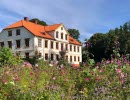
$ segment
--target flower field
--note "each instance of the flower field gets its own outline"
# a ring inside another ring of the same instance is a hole
[[[29,63],[27,62],[23,62],[25,63],[15,66],[10,66],[0,67],[0,100],[82,100],[80,99],[87,100],[130,100],[130,63],[125,56],[124,58],[116,59],[109,60],[94,64],[90,63],[81,65],[80,68],[76,68],[76,69],[69,66],[64,66],[60,67],[56,66],[58,65],[50,66],[47,62],[39,61],[38,66],[33,66]]]

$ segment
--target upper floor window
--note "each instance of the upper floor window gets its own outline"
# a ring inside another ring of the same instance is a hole
[[[20,29],[17,29],[16,31],[16,35],[20,35]]]
[[[70,45],[70,51],[72,51],[72,45]]]
[[[67,40],[67,35],[65,35],[65,39]]]
[[[74,46],[74,52],[76,52],[76,46]]]
[[[77,48],[77,49],[79,53],[79,45]]]
[[[12,48],[12,41],[8,41],[8,47],[11,48]]]
[[[63,43],[61,43],[61,50],[63,50]]]
[[[51,40],[51,49],[53,49],[53,42]]]
[[[38,39],[38,47],[41,47],[42,45],[42,39]]]
[[[30,38],[26,38],[25,41],[25,46],[28,47],[29,47],[29,42]]]
[[[61,30],[63,30],[63,27],[61,27]]]
[[[48,46],[48,42],[49,41],[45,40],[45,48],[49,47]]]
[[[4,47],[4,42],[0,42],[0,46],[3,47]]]
[[[58,30],[57,32],[56,30],[56,38],[58,38],[59,34]]]
[[[20,48],[20,40],[16,40],[16,48]]]
[[[57,41],[56,44],[56,49],[58,49],[59,45],[58,47],[59,43]]]
[[[61,33],[61,39],[63,39],[63,33]]]
[[[48,53],[45,53],[45,60],[48,60]]]
[[[9,31],[8,32],[8,36],[12,36],[12,30],[11,30]]]

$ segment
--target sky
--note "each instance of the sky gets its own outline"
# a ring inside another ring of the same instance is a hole
[[[125,23],[125,22],[130,21],[130,0],[0,0],[0,31],[7,26],[17,21],[21,20],[25,17],[26,17],[30,18],[28,19],[37,18],[46,22],[46,23],[50,25],[52,24],[63,23],[67,29],[71,28],[78,29],[80,33],[80,40],[84,42],[84,39],[89,39],[93,34],[98,33],[105,33],[114,28],[119,27]]]

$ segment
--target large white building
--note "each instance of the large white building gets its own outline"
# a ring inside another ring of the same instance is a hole
[[[0,34],[0,46],[3,47],[3,46],[11,48],[15,54],[20,53],[21,56],[24,57],[31,57],[35,55],[35,51],[38,51],[39,55],[45,60],[52,59],[50,60],[54,61],[58,60],[60,56],[59,52],[65,50],[66,50],[66,59],[68,59],[68,62],[72,64],[77,65],[80,63],[78,62],[82,62],[82,52],[81,45],[78,41],[71,37],[66,29],[63,24],[57,24],[46,26],[42,26],[37,24],[37,21],[34,22],[36,23],[29,22],[28,18],[26,17],[25,16],[24,20],[21,20],[8,26],[9,27],[4,28]]]

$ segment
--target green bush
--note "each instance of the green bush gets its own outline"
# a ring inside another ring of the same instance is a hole
[[[0,48],[0,66],[13,65],[17,65],[17,64],[22,62],[21,58],[19,57],[15,57],[12,52],[11,49],[7,48]]]

